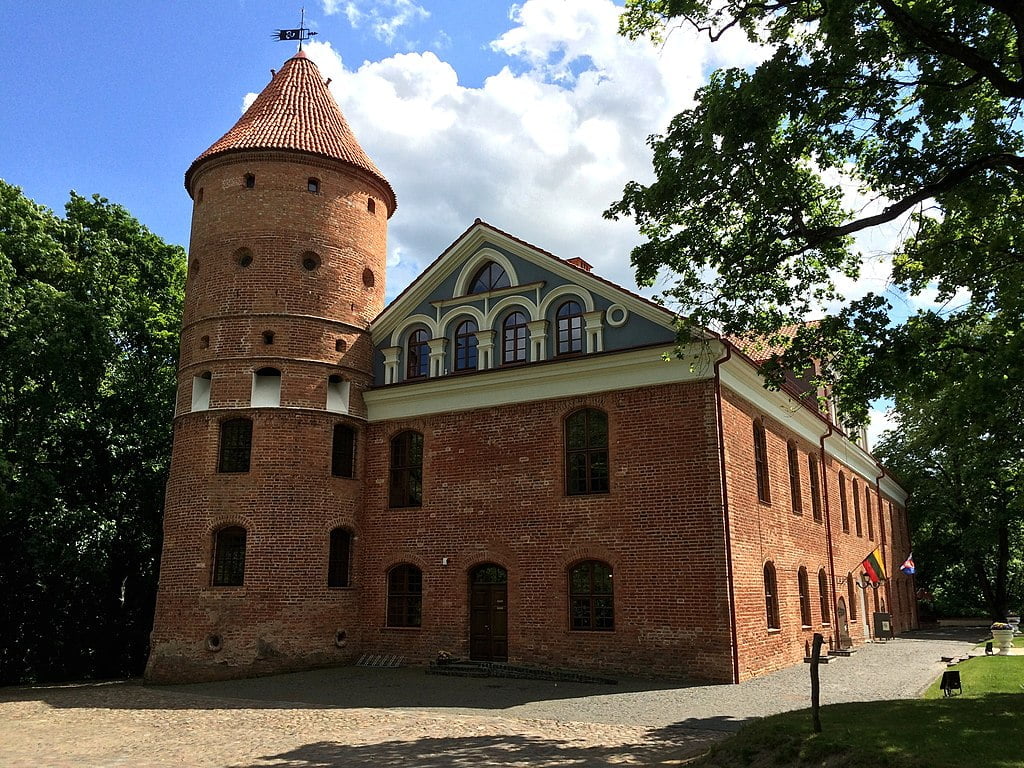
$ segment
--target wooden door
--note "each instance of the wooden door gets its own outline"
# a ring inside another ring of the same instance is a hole
[[[508,655],[507,629],[508,625],[507,594],[507,571],[499,565],[485,564],[471,571],[469,582],[470,614],[470,656],[471,660],[490,661],[507,661]]]
[[[849,632],[846,603],[844,597],[838,598],[837,617],[837,622],[839,637],[839,648],[844,649],[851,648],[852,643]]]

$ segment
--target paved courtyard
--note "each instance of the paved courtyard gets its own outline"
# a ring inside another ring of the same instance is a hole
[[[222,766],[234,768],[326,768],[333,766],[423,767],[530,766],[561,768],[570,766],[677,765],[755,717],[808,706],[807,665],[799,665],[737,686],[690,686],[679,683],[621,680],[617,686],[495,679],[469,679],[428,676],[420,668],[378,669],[348,667],[249,680],[182,686],[148,687],[135,682],[0,689],[0,765],[10,768],[25,766]],[[898,640],[864,647],[853,656],[821,667],[822,703],[915,697],[945,668],[940,656],[966,654],[984,631],[968,630],[914,633]]]

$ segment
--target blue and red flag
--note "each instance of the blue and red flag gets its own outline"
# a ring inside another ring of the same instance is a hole
[[[900,567],[900,570],[907,575],[911,575],[915,574],[916,570],[913,558],[913,554],[911,552],[910,554]]]

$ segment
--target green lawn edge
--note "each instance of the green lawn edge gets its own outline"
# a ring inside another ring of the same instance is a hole
[[[1022,768],[1024,757],[1024,656],[998,656],[974,658],[953,667],[961,672],[964,694],[945,698],[938,686],[938,677],[920,699],[837,704],[821,707],[822,734],[812,733],[810,709],[784,713],[757,720],[713,748],[709,754],[686,765],[721,768],[817,767],[829,768]]]

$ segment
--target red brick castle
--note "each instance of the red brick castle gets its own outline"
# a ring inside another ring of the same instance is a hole
[[[889,613],[896,633],[916,625],[911,578],[896,571],[910,548],[902,490],[864,449],[801,395],[801,381],[778,393],[762,389],[756,366],[768,353],[712,336],[693,345],[689,359],[665,361],[676,345],[673,314],[595,275],[581,258],[563,260],[477,219],[393,303],[383,307],[387,223],[397,204],[392,188],[357,142],[313,62],[301,52],[288,60],[234,127],[194,161],[184,178],[194,206],[179,368],[179,387],[156,617],[147,677],[158,683],[236,677],[350,662],[364,652],[395,654],[424,663],[443,650],[460,657],[730,681],[742,680],[800,661],[813,632],[822,632],[838,649],[870,640],[874,612]],[[878,588],[864,587],[858,564],[878,546],[891,578]]]

